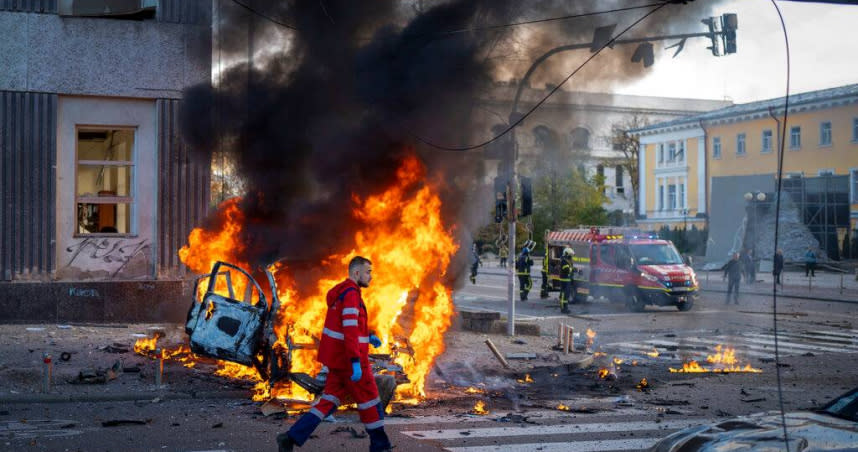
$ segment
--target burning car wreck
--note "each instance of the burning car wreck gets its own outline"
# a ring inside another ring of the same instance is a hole
[[[326,370],[324,366],[315,377],[305,372],[295,372],[292,365],[294,350],[317,350],[318,338],[314,337],[312,343],[299,343],[294,341],[289,327],[286,331],[284,340],[280,340],[275,328],[281,304],[278,294],[276,280],[272,271],[277,268],[276,264],[269,265],[264,270],[270,289],[270,298],[255,279],[246,271],[232,264],[218,261],[214,265],[211,272],[196,278],[193,299],[188,313],[185,330],[188,335],[191,352],[199,355],[253,367],[268,384],[269,394],[275,386],[282,384],[296,384],[314,396],[321,394],[325,385]],[[385,409],[394,395],[397,385],[409,382],[408,378],[401,366],[394,363],[390,354],[371,354],[370,358],[381,401]],[[407,353],[410,347],[394,348],[394,354]],[[396,338],[406,344],[408,338]]]

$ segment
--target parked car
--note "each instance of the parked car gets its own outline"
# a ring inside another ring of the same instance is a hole
[[[782,418],[780,412],[768,412],[739,417],[707,425],[691,427],[676,432],[656,443],[649,452],[705,452],[728,451],[756,451],[761,452],[786,450],[784,439]],[[800,452],[817,451],[858,451],[858,387],[830,402],[819,410],[790,412],[785,414],[790,451]]]

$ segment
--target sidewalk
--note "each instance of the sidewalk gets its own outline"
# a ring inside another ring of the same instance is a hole
[[[858,282],[853,275],[817,271],[814,278],[805,277],[804,272],[786,272],[781,275],[782,286],[778,287],[778,295],[824,301],[843,302],[853,302],[858,303]],[[697,270],[699,284],[703,291],[720,292],[726,292],[727,282],[722,279],[723,272]],[[740,293],[758,295],[772,295],[772,289],[773,275],[769,273],[765,274],[757,273],[755,283],[749,285],[743,281],[740,286]]]
[[[135,353],[133,347],[138,338],[149,336],[150,328],[157,328],[167,333],[158,343],[168,349],[175,349],[183,340],[184,332],[183,325],[169,324],[89,325],[67,325],[45,324],[32,325],[2,324],[0,330],[0,404],[19,403],[94,401],[122,401],[184,399],[198,398],[203,399],[235,398],[250,399],[252,383],[241,381],[225,383],[224,379],[214,376],[214,367],[204,364],[186,368],[181,362],[165,360],[161,387],[155,386],[155,375],[158,369],[158,361]],[[46,353],[51,355],[51,385],[48,393],[42,390],[45,367],[42,356]],[[81,372],[103,383],[78,383]],[[109,375],[106,371],[114,366],[122,371],[102,379],[94,378],[99,373]]]

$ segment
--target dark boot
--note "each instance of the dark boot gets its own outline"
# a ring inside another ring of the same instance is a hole
[[[570,312],[570,311],[567,304],[563,304],[560,312],[564,314],[569,314]]]
[[[293,450],[295,443],[290,436],[286,433],[280,433],[276,438],[277,443],[279,452],[293,452]]]

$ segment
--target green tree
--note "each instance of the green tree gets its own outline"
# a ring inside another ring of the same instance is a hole
[[[544,231],[576,227],[580,225],[601,225],[606,224],[608,219],[607,212],[602,206],[606,199],[604,195],[604,178],[596,176],[588,181],[578,170],[568,168],[563,172],[550,172],[534,178],[534,187],[533,191],[534,203],[533,221],[535,238],[541,248]]]
[[[611,126],[611,136],[608,138],[612,144],[614,150],[621,154],[618,158],[607,160],[604,163],[619,165],[626,171],[630,178],[631,184],[631,198],[633,211],[637,213],[638,197],[639,167],[638,156],[640,145],[638,137],[631,134],[627,131],[641,128],[647,126],[649,122],[646,118],[635,115]]]

